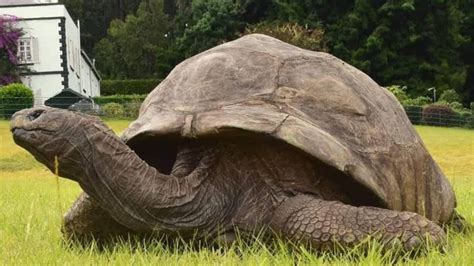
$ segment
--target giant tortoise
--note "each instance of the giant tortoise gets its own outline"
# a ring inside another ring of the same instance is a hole
[[[329,54],[305,50],[264,35],[252,34],[205,51],[182,62],[148,96],[141,107],[139,116],[119,138],[98,119],[90,116],[52,108],[36,108],[20,111],[13,116],[11,126],[15,142],[26,149],[51,170],[55,171],[55,157],[59,163],[59,175],[78,182],[84,192],[64,218],[63,232],[68,236],[105,238],[111,235],[126,233],[154,233],[173,237],[214,239],[220,241],[232,241],[236,231],[250,233],[261,230],[319,249],[331,249],[334,245],[351,246],[371,236],[378,236],[382,243],[400,242],[407,251],[422,246],[425,238],[437,243],[443,243],[446,235],[439,225],[446,224],[453,217],[456,203],[452,187],[430,155],[394,96],[356,68]]]

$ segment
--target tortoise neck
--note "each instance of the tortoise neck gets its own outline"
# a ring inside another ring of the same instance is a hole
[[[193,159],[199,160],[195,163],[187,164],[177,160],[173,171],[170,175],[163,174],[143,160],[110,130],[97,130],[97,127],[83,128],[86,132],[86,143],[77,146],[84,148],[89,156],[84,157],[83,164],[84,173],[77,180],[86,193],[96,200],[110,215],[120,223],[136,231],[164,230],[175,231],[175,222],[183,212],[183,206],[194,200],[200,189],[200,183],[208,177],[205,169],[211,165],[215,157],[202,150],[197,150],[194,154],[199,155]],[[182,157],[189,160],[193,152],[187,152]]]

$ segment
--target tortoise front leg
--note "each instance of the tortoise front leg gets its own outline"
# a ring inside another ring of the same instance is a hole
[[[442,229],[433,222],[420,215],[410,212],[401,212],[372,207],[357,207],[334,201],[327,201],[308,195],[298,195],[283,202],[276,210],[272,219],[272,229],[289,239],[306,243],[318,250],[331,250],[339,245],[350,247],[357,244],[371,236],[377,237],[383,245],[401,243],[403,250],[409,251],[422,247],[427,239],[434,244],[442,244],[446,237]]]
[[[79,244],[89,244],[93,239],[101,243],[109,241],[121,236],[125,236],[132,231],[117,222],[91,198],[83,191],[64,217],[63,224],[61,230],[65,238]]]

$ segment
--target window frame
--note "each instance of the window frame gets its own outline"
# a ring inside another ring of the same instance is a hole
[[[37,51],[35,51],[35,38],[30,36],[31,37],[22,37],[18,39],[17,58],[19,66],[20,65],[28,65],[35,64],[37,60],[35,60],[35,56]],[[30,48],[29,49],[29,55],[30,59],[28,60],[26,59],[28,54],[27,55],[26,47]],[[22,45],[22,41],[24,43],[28,43],[28,45]],[[23,51],[22,48],[26,48]]]

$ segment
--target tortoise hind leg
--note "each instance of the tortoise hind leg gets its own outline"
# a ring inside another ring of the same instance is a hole
[[[451,218],[447,224],[445,225],[445,229],[447,230],[451,230],[457,233],[469,233],[474,231],[474,226],[471,224],[461,215],[455,210]]]
[[[90,243],[94,240],[101,244],[108,242],[121,236],[125,236],[132,231],[117,222],[92,199],[83,191],[64,217],[63,224],[61,230],[65,238],[77,244],[86,245]]]
[[[426,239],[437,245],[445,241],[445,234],[439,226],[419,214],[408,212],[401,212],[372,207],[357,207],[334,201],[326,201],[310,195],[298,195],[283,202],[275,211],[271,225],[273,230],[291,240],[300,241],[317,250],[333,250],[339,245],[346,247],[354,246],[370,236],[377,236],[383,245],[401,243],[402,250],[409,251],[422,247]]]

